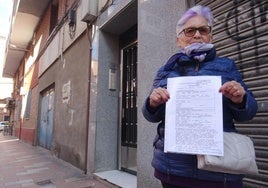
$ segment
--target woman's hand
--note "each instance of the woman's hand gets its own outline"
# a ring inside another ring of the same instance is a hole
[[[170,96],[167,90],[167,89],[159,87],[154,89],[149,97],[150,101],[150,107],[155,108],[161,104],[165,103],[169,100]]]
[[[243,98],[245,94],[245,91],[241,84],[235,81],[230,81],[225,83],[224,83],[219,90],[224,96],[228,98],[234,103],[239,104],[243,102]]]

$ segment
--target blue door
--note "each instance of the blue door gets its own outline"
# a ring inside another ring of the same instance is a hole
[[[39,126],[40,124],[39,133],[39,145],[45,148],[50,149],[52,144],[53,128],[53,122],[54,104],[54,89],[50,89],[43,94],[41,100],[40,121]]]

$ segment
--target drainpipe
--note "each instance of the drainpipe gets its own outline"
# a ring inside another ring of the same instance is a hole
[[[88,70],[88,77],[87,92],[88,90],[87,97],[87,108],[86,127],[86,137],[85,160],[85,167],[84,171],[86,175],[87,174],[88,156],[88,152],[89,132],[89,125],[90,107],[90,92],[91,86],[90,88],[91,80],[91,63],[92,57],[91,59],[92,51],[92,36],[91,38],[92,32],[92,28],[90,31],[90,26],[92,26],[91,24],[87,24],[86,35],[88,36],[89,46],[89,53]]]
[[[93,40],[94,36],[92,36],[92,28],[93,24],[96,20],[98,16],[98,1],[96,0],[90,0],[92,1],[85,0],[81,0],[82,4],[87,8],[84,8],[82,12],[83,12],[82,19],[81,21],[85,22],[87,25],[86,34],[88,38],[89,44],[89,51],[88,74],[88,81],[87,92],[88,90],[87,97],[87,111],[86,124],[87,122],[86,131],[86,138],[85,160],[85,167],[84,171],[86,175],[87,174],[88,168],[88,157],[89,137],[89,131],[90,131],[89,127],[90,119],[89,120],[90,114],[90,100],[91,80],[91,74],[92,54],[92,38]],[[109,1],[111,0],[107,0],[107,2]]]

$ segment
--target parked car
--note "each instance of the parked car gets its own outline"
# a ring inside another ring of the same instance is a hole
[[[0,132],[3,132],[4,131],[4,127],[8,125],[8,122],[0,122]]]

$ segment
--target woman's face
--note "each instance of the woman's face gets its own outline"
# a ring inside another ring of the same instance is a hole
[[[179,33],[179,34],[177,37],[177,45],[181,48],[183,48],[193,43],[211,43],[212,41],[212,36],[211,29],[208,25],[208,23],[206,19],[202,16],[195,16],[191,18],[184,24],[183,29],[183,31]]]

